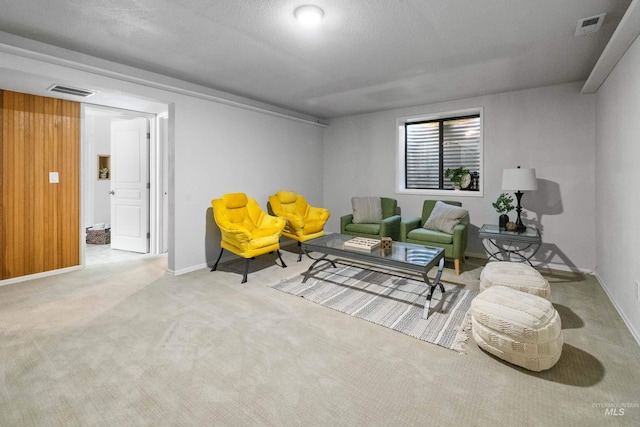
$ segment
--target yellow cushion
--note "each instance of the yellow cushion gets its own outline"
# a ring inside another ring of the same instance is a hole
[[[280,191],[276,193],[276,196],[280,202],[280,203],[285,204],[295,203],[298,196],[294,193],[296,192],[288,191]]]
[[[248,199],[245,193],[231,193],[230,194],[226,194],[222,196],[225,206],[229,209],[234,209],[243,207],[247,205]]]

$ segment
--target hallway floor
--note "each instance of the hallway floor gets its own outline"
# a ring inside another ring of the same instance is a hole
[[[94,265],[133,260],[149,256],[149,254],[144,254],[120,250],[112,249],[110,245],[85,244],[85,260],[87,266]]]

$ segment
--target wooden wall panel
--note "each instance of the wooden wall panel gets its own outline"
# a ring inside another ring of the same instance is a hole
[[[0,194],[1,204],[0,223],[1,227],[0,246],[1,264],[0,279],[6,279],[79,265],[80,213],[79,185],[80,181],[80,103],[5,91],[2,94],[2,128],[0,140]],[[59,184],[49,183],[49,172],[59,172]]]

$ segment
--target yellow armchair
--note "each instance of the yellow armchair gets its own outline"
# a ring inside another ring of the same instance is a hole
[[[301,247],[302,242],[324,235],[324,227],[330,215],[329,211],[325,208],[315,207],[308,204],[304,197],[291,191],[280,191],[269,197],[268,208],[269,213],[285,219],[286,224],[282,234],[298,242],[298,261],[300,261],[302,256]]]
[[[221,249],[218,259],[210,271],[215,271],[225,249],[246,259],[242,283],[246,282],[250,259],[263,254],[276,251],[284,269],[286,266],[279,251],[279,238],[285,226],[285,219],[269,215],[262,210],[254,198],[249,198],[243,193],[224,194],[221,198],[212,200],[214,219],[221,232]]]

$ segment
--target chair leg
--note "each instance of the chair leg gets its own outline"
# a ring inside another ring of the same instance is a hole
[[[281,254],[279,250],[275,251],[277,252],[278,258],[279,258],[282,265],[281,266],[282,268],[286,268],[287,266],[283,260],[281,256]]]
[[[455,274],[458,275],[460,274],[460,260],[458,259],[454,259],[454,262]]]
[[[300,262],[302,258],[302,250],[301,243],[302,242],[298,241],[297,246],[298,244],[299,254],[297,261]]]
[[[251,260],[250,258],[246,258],[245,260],[245,264],[244,268],[243,277],[241,284],[243,284],[247,282],[247,278],[250,260]]]
[[[210,271],[216,271],[217,267],[218,264],[222,256],[224,250],[222,247],[221,250],[217,260],[216,261],[214,265]]]

